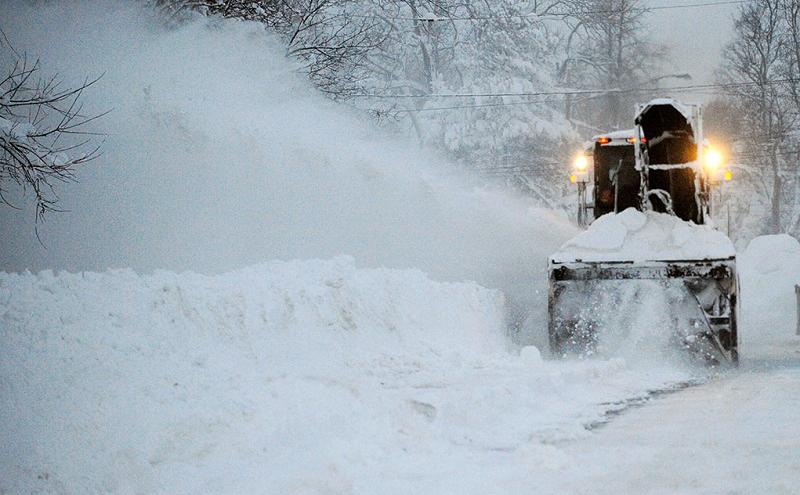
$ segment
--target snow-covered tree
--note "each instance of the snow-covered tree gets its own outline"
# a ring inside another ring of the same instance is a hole
[[[358,102],[359,106],[392,116],[402,125],[407,124],[424,144],[443,151],[451,158],[469,167],[507,178],[547,202],[561,195],[560,186],[565,180],[562,146],[577,137],[572,127],[563,117],[559,99],[538,94],[556,90],[555,68],[561,40],[552,19],[543,20],[557,2],[535,4],[511,0],[489,3],[472,1],[376,1],[369,11],[390,25],[387,41],[369,54],[368,60],[374,68],[372,86],[381,97]]]
[[[364,62],[367,53],[385,40],[385,25],[377,19],[360,15],[360,0],[153,0],[156,6],[173,19],[181,20],[196,13],[260,22],[281,37],[285,43],[287,56],[299,61],[313,83],[320,89],[335,98],[341,98],[363,90],[362,81],[367,77]]]
[[[606,89],[611,91],[603,93],[582,95],[568,98],[565,103],[565,113],[568,119],[601,132],[632,127],[632,116],[634,105],[647,95],[630,90],[656,86],[661,80],[675,75],[665,75],[658,71],[666,58],[665,48],[649,40],[644,21],[649,12],[640,0],[578,0],[568,3],[569,16],[564,18],[570,29],[565,39],[563,55],[559,70],[560,79],[566,87],[582,89]]]
[[[739,190],[755,192],[754,198],[765,213],[760,233],[799,232],[800,216],[798,169],[798,110],[796,89],[800,76],[793,43],[792,23],[796,21],[796,10],[793,19],[786,7],[792,8],[793,2],[781,0],[757,0],[741,7],[735,22],[736,36],[723,53],[724,63],[719,73],[721,82],[726,83],[725,92],[729,102],[736,110],[740,119],[740,133],[736,138],[735,160],[740,163],[740,175],[744,182]]]

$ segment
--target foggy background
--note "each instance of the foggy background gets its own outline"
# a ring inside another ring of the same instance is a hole
[[[57,186],[64,212],[52,214],[36,229],[31,205],[13,191],[6,194],[20,210],[0,207],[0,270],[13,271],[50,269],[76,271],[126,267],[146,271],[158,268],[207,272],[223,271],[272,258],[328,257],[348,253],[364,264],[422,268],[444,278],[473,279],[494,286],[541,271],[545,255],[559,244],[536,233],[554,228],[564,233],[554,238],[564,239],[573,230],[552,213],[531,209],[540,203],[518,194],[478,189],[455,177],[457,171],[407,137],[388,137],[386,132],[374,131],[364,116],[346,111],[316,94],[283,56],[279,44],[258,27],[230,21],[200,21],[169,30],[147,9],[120,3],[61,2],[31,7],[25,2],[4,2],[0,8],[1,26],[18,50],[41,59],[46,73],[60,73],[68,84],[78,84],[86,77],[104,77],[84,94],[88,112],[113,111],[95,124],[106,135],[101,158],[80,168],[77,182]],[[719,51],[729,33],[734,4],[702,9],[680,9],[657,12],[647,20],[654,38],[673,47],[670,71],[692,73],[694,83],[711,82]],[[705,98],[694,93],[687,100]]]
[[[730,3],[698,8],[677,9],[657,11],[647,18],[647,24],[654,38],[669,47],[676,73],[686,72],[692,76],[691,84],[714,84],[714,72],[719,66],[721,52],[725,44],[729,42],[733,32],[733,17],[742,3]],[[690,2],[647,0],[644,5],[655,6],[683,5]],[[692,99],[705,100],[704,96],[680,95],[688,101]],[[685,84],[673,81],[671,85],[680,86]]]

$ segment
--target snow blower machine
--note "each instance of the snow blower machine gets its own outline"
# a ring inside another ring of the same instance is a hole
[[[570,181],[578,187],[578,223],[587,228],[549,259],[549,340],[551,351],[558,356],[601,353],[622,341],[618,334],[638,323],[632,308],[658,292],[659,302],[639,310],[659,313],[649,324],[656,332],[668,337],[668,345],[677,344],[710,363],[738,363],[737,336],[737,281],[735,250],[726,235],[713,229],[711,195],[714,187],[731,178],[730,171],[724,169],[722,155],[703,139],[701,107],[664,98],[637,105],[633,129],[595,136],[576,159]],[[603,340],[608,333],[616,333],[617,337]]]

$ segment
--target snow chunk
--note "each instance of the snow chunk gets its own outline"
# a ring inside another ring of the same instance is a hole
[[[713,259],[728,258],[735,255],[734,245],[724,234],[708,226],[685,222],[676,216],[649,211],[643,212],[630,208],[618,214],[607,214],[596,220],[588,229],[566,243],[549,259],[553,262],[590,261],[600,262],[605,261],[663,261],[687,259]]]
[[[628,232],[624,224],[607,215],[605,215],[597,220],[589,230],[583,232],[564,245],[580,249],[590,249],[612,251],[618,250],[623,247]]]
[[[642,229],[647,223],[647,216],[632,208],[629,208],[617,215],[617,220],[624,225],[628,232],[636,232]]]

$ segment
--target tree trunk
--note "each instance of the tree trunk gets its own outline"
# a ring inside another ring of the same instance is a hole
[[[782,180],[779,173],[778,158],[773,145],[771,160],[773,181],[771,204],[771,216],[770,224],[772,234],[776,234],[781,233],[781,202]]]

